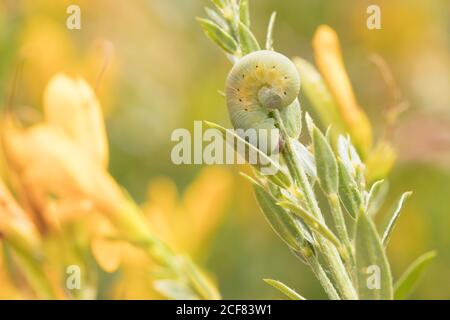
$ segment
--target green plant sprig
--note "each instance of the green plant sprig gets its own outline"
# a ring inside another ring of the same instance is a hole
[[[244,175],[252,184],[260,207],[271,227],[297,257],[310,267],[330,299],[392,299],[396,297],[403,298],[409,294],[419,276],[435,255],[430,253],[416,260],[395,285],[395,289],[385,248],[409,192],[402,195],[383,234],[378,232],[373,219],[384,199],[386,182],[378,181],[367,187],[364,177],[366,169],[348,136],[339,136],[334,146],[327,133],[323,134],[308,114],[305,118],[311,145],[307,146],[299,142],[298,138],[289,136],[285,127],[287,122],[293,119],[284,119],[278,110],[269,113],[281,134],[282,145],[280,162],[274,164],[283,180],[262,174],[258,167],[254,165],[255,179]],[[206,8],[209,19],[197,18],[206,35],[225,52],[228,58],[234,63],[247,54],[261,49],[256,38],[250,30],[249,0],[214,0],[215,9]],[[279,281],[268,279],[266,282],[293,300],[304,300],[303,296]],[[274,12],[269,21],[265,50],[273,50],[273,29],[276,16]],[[328,209],[318,202],[317,191],[322,192],[327,200],[332,221],[326,221],[323,213]],[[205,122],[211,127],[220,129],[224,137],[231,135],[242,142],[242,138],[217,124]],[[249,149],[256,148],[251,144],[244,141]],[[315,188],[316,182],[321,188]],[[303,119],[294,119],[299,122]]]
[[[250,29],[251,26],[248,0],[218,0],[214,1],[215,9],[206,7],[205,10],[209,19],[201,18],[196,18],[204,31],[206,36],[223,50],[227,56],[233,63],[245,55],[254,51],[262,50],[255,36]],[[274,11],[270,19],[267,32],[266,45],[266,50],[273,50],[273,31],[276,15]]]

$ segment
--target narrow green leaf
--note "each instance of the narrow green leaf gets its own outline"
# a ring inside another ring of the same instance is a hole
[[[243,172],[239,172],[239,174],[251,183],[260,186],[258,187],[263,187],[260,182],[256,180],[252,177],[248,175]]]
[[[407,269],[401,276],[397,281],[394,286],[395,290],[394,297],[397,300],[403,300],[407,298],[414,289],[418,281],[423,273],[433,260],[436,256],[436,251],[429,251],[416,259]]]
[[[313,133],[313,129],[315,125],[313,120],[308,112],[306,112],[305,115],[305,120],[307,129],[310,136],[312,139]]]
[[[356,178],[357,174],[356,169],[358,167],[362,167],[364,166],[360,159],[360,158],[353,145],[351,143],[349,135],[345,137],[339,134],[338,141],[338,145],[337,147],[339,156],[351,176]]]
[[[257,184],[253,184],[256,197],[259,205],[267,220],[277,235],[291,248],[296,251],[302,251],[303,245],[305,242],[304,238],[296,222],[290,214],[281,207],[277,205],[277,200],[264,189],[264,188]]]
[[[224,9],[226,5],[226,0],[211,0],[213,4],[214,3],[215,4],[217,8],[222,9]]]
[[[391,300],[393,296],[392,278],[389,264],[378,233],[372,220],[366,214],[362,213],[358,217],[356,226],[355,249],[359,298],[363,300]]]
[[[288,201],[283,201],[276,203],[286,209],[290,211],[299,217],[304,220],[305,224],[310,228],[320,234],[327,239],[332,243],[339,249],[341,246],[340,242],[334,234],[325,224],[309,213],[299,206],[295,204]]]
[[[284,188],[289,188],[291,184],[290,178],[285,171],[280,165],[267,155],[238,135],[232,130],[225,129],[225,128],[217,124],[208,121],[204,121],[205,124],[211,128],[218,129],[221,133],[224,141],[227,141],[227,135],[229,134],[240,142],[244,144],[251,150],[257,154],[260,160],[263,159],[266,166],[273,168],[276,173],[275,174],[267,175],[267,178],[274,183]],[[235,152],[238,144],[234,144]]]
[[[249,53],[260,50],[260,47],[255,37],[248,27],[243,23],[239,21],[239,25],[238,29],[240,45],[242,52],[243,55],[249,54]]]
[[[323,190],[329,195],[338,193],[339,182],[338,169],[337,162],[332,149],[325,137],[315,125],[312,131],[312,137],[315,156],[316,162],[317,173],[320,184]]]
[[[225,30],[215,23],[207,19],[197,18],[197,20],[201,26],[205,33],[207,37],[215,43],[221,48],[228,53],[233,54],[237,51],[238,47],[236,42]]]
[[[329,144],[331,144],[331,126],[332,125],[328,126],[325,133],[325,137]]]
[[[273,50],[273,34],[274,26],[276,18],[276,12],[273,12],[271,15],[268,26],[266,40],[266,49],[269,50]]]
[[[249,5],[249,1],[247,0],[240,0],[239,5],[239,12],[240,20],[242,23],[248,27],[250,27],[250,18]]]
[[[283,123],[289,136],[294,139],[298,139],[301,133],[302,127],[302,114],[299,100],[295,99],[293,103],[286,107],[280,110],[280,115],[283,121]]]
[[[278,290],[284,294],[292,300],[306,300],[305,298],[289,287],[283,283],[279,281],[271,279],[263,279],[263,281]]]
[[[317,178],[317,174],[315,160],[313,154],[301,143],[297,140],[292,140],[292,144],[294,148],[295,155],[298,159],[302,167],[304,168],[307,175],[315,179]]]
[[[221,296],[216,287],[208,278],[199,267],[197,267],[189,257],[183,257],[185,272],[189,278],[195,289],[200,295],[201,298],[207,300],[220,300]]]
[[[224,18],[219,15],[216,11],[210,8],[206,7],[205,6],[205,11],[209,18],[218,25],[225,31],[228,32],[229,28],[229,27],[227,23]]]
[[[388,224],[385,229],[382,240],[383,245],[386,247],[390,239],[393,230],[395,226],[401,212],[402,207],[405,201],[411,196],[412,192],[406,192],[402,194],[402,195],[391,217]]]
[[[369,215],[372,219],[378,212],[382,205],[387,194],[388,188],[388,183],[383,180],[378,180],[372,184],[371,188],[367,196],[366,205],[366,211]]]
[[[339,195],[340,199],[346,210],[355,221],[359,213],[362,202],[361,196],[354,180],[348,171],[341,159],[338,159],[339,183]]]

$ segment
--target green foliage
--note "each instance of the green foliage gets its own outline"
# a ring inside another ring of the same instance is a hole
[[[258,42],[253,34],[243,22],[239,21],[238,28],[239,38],[239,42],[241,47],[241,51],[243,55],[245,55],[254,51],[256,51],[260,50],[260,46],[259,46]]]
[[[240,0],[239,5],[239,14],[240,20],[243,24],[249,28],[250,26],[250,18],[249,5],[249,1],[247,0]]]
[[[318,219],[304,209],[299,206],[287,201],[277,202],[277,205],[284,208],[289,210],[296,215],[302,219],[311,229],[315,231],[335,245],[338,248],[340,248],[340,243],[338,239],[329,228],[325,225]]]
[[[400,277],[397,281],[394,286],[395,290],[394,292],[394,296],[396,300],[402,300],[407,298],[414,289],[421,276],[431,263],[436,256],[436,251],[429,251],[416,259],[407,269]]]
[[[361,213],[358,218],[356,228],[355,244],[357,273],[359,298],[365,300],[389,300],[393,298],[393,286],[390,268],[381,240],[373,222],[367,214]]]
[[[215,43],[226,52],[231,54],[235,54],[238,48],[238,45],[234,39],[221,27],[215,23],[207,19],[197,18],[197,20],[203,29],[207,37]]]
[[[290,288],[286,285],[283,283],[279,281],[271,279],[264,279],[265,282],[270,285],[284,294],[292,300],[306,300],[304,297],[299,294],[294,290]]]
[[[323,125],[333,124],[334,129],[324,134],[314,123],[308,113],[305,118],[312,145],[302,144],[298,139],[301,129],[302,116],[299,103],[296,112],[290,113],[277,109],[269,113],[281,135],[281,146],[280,159],[276,161],[259,151],[260,155],[278,170],[275,175],[263,175],[260,167],[254,165],[255,179],[246,176],[253,185],[257,200],[265,217],[275,232],[303,262],[309,266],[331,299],[394,299],[393,281],[385,249],[404,202],[410,193],[403,194],[382,237],[378,232],[373,218],[383,202],[387,191],[387,183],[378,180],[368,189],[365,179],[367,169],[348,136],[344,136],[346,130],[339,117],[337,108],[324,81],[314,66],[301,59],[293,59],[301,76],[304,90],[308,98],[315,106]],[[231,57],[234,62],[246,54],[260,49],[259,44],[250,29],[248,1],[237,2],[230,0],[221,11],[230,31],[229,35],[237,45]],[[420,274],[432,258],[432,253],[420,258],[409,268],[396,285],[396,298],[403,298],[409,293]],[[280,281],[267,279],[265,281],[292,299],[305,299]],[[276,14],[272,13],[268,28],[265,48],[273,51],[273,31]],[[232,132],[216,124],[206,123],[211,127],[219,129],[224,137]],[[319,201],[320,197],[328,200],[328,207],[323,207]],[[332,221],[326,220],[325,210],[330,210]],[[250,150],[257,148],[242,140]],[[321,189],[313,187],[317,180]],[[344,210],[349,215],[344,217]]]
[[[239,143],[244,145],[251,151],[256,153],[259,158],[259,162],[255,166],[257,167],[263,164],[267,166],[271,166],[275,169],[276,173],[273,175],[269,175],[267,176],[270,181],[281,187],[288,187],[291,185],[291,181],[289,177],[284,168],[278,163],[273,160],[273,159],[238,135],[232,130],[225,129],[225,128],[219,125],[208,121],[204,121],[207,126],[214,128],[220,131],[224,140],[224,141],[231,142],[231,139],[226,137],[230,136],[238,142],[238,143],[233,143],[233,148],[234,146],[236,152],[240,151],[237,148]],[[245,157],[245,154],[241,154],[241,156]]]
[[[313,144],[315,155],[317,171],[318,176],[320,184],[326,194],[338,194],[338,188],[339,184],[338,169],[336,159],[332,150],[324,135],[320,132],[318,128],[314,126],[312,130],[312,136]]]
[[[387,193],[388,188],[388,184],[383,180],[379,180],[375,182],[374,182],[371,187],[366,201],[366,210],[368,214],[372,217],[377,213],[384,201],[384,199]]]
[[[302,249],[305,244],[304,238],[300,229],[290,213],[277,204],[276,199],[271,195],[262,187],[254,183],[254,189],[256,197],[263,213],[271,226],[281,239],[287,243],[290,247],[296,251],[302,251]]]
[[[388,225],[387,225],[383,234],[382,242],[385,247],[386,247],[390,239],[390,237],[398,219],[400,215],[402,207],[403,206],[405,201],[411,196],[412,192],[405,192],[401,197],[389,221]]]
[[[241,57],[255,51],[260,50],[260,46],[256,38],[250,29],[250,21],[249,0],[229,0],[225,1],[213,1],[219,10],[221,16],[211,9],[207,10],[207,14],[212,20],[197,18],[207,37],[226,52],[232,56],[228,57],[234,62]]]
[[[273,50],[273,42],[274,44],[273,37],[273,31],[275,23],[276,17],[276,12],[273,12],[271,16],[269,21],[266,39],[266,49],[269,50]]]
[[[356,184],[356,183],[341,160],[339,158],[338,162],[340,183],[339,184],[339,195],[342,202],[347,211],[351,216],[354,220],[358,215],[362,202],[360,193]]]

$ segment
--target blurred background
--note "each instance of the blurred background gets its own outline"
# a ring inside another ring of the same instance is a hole
[[[230,127],[224,98],[216,92],[223,89],[231,64],[205,36],[195,20],[195,16],[205,16],[203,7],[210,4],[208,0],[114,0],[79,1],[21,0],[0,0],[0,98],[5,102],[10,95],[16,69],[21,66],[13,106],[31,106],[29,120],[39,119],[45,85],[54,74],[61,71],[73,76],[80,75],[96,88],[106,119],[111,156],[110,171],[139,203],[145,203],[151,197],[167,197],[167,184],[176,188],[178,195],[189,193],[193,183],[201,179],[200,194],[227,180],[233,187],[222,188],[215,210],[204,217],[208,230],[194,258],[216,277],[224,297],[231,299],[250,299],[279,298],[278,294],[263,282],[262,278],[275,278],[297,289],[308,298],[326,298],[309,269],[291,255],[288,249],[274,234],[257,208],[250,185],[237,173],[247,167],[225,166],[206,173],[200,165],[174,165],[170,159],[172,130],[179,128],[193,130],[193,120],[209,120]],[[260,40],[264,39],[268,20],[272,10],[278,13],[274,37],[276,50],[290,56],[300,56],[313,62],[311,39],[317,26],[328,23],[340,36],[345,63],[359,102],[367,112],[376,130],[390,101],[389,94],[377,70],[367,57],[374,53],[381,55],[390,67],[405,100],[409,102],[410,108],[402,114],[396,126],[393,139],[399,158],[389,178],[390,190],[389,197],[379,216],[380,221],[402,191],[411,190],[415,193],[407,203],[392,239],[388,252],[394,275],[398,276],[421,252],[433,249],[438,250],[438,257],[421,281],[413,297],[417,299],[450,299],[450,7],[447,0],[345,1],[291,1],[251,0],[252,29]],[[367,30],[367,6],[375,3],[381,7],[382,30]],[[67,7],[75,3],[81,7],[81,30],[66,29]],[[189,220],[178,228],[189,230]],[[308,109],[307,99],[302,99],[303,108]],[[107,70],[99,77],[106,64]]]

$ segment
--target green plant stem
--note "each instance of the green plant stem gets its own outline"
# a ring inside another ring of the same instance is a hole
[[[353,300],[357,299],[357,294],[352,281],[342,261],[338,251],[333,245],[320,235],[316,235],[318,243],[319,249],[321,252],[328,267],[332,274],[339,291],[341,294],[343,299],[349,300]]]
[[[353,274],[354,268],[354,258],[353,251],[346,225],[341,205],[337,194],[336,193],[328,195],[328,200],[331,212],[336,228],[339,238],[343,244],[345,249],[345,255],[344,260],[348,271],[350,275]]]
[[[182,256],[178,255],[174,252],[163,242],[152,234],[150,230],[147,228],[144,216],[139,207],[129,198],[121,212],[114,216],[114,221],[121,231],[126,240],[140,247],[146,252],[160,265],[168,269],[175,277],[181,281],[188,281],[199,297],[203,299],[217,299],[221,296],[216,289],[211,287],[210,283],[200,271],[200,270]],[[203,289],[208,287],[208,291]]]
[[[295,181],[304,193],[305,200],[309,210],[319,219],[324,222],[323,216],[319,207],[312,188],[304,171],[295,155],[293,146],[289,137],[286,133],[282,119],[278,110],[275,110],[275,117],[279,127],[283,140],[284,138],[285,145],[282,151],[282,156],[284,157],[290,173],[293,177]],[[354,300],[357,299],[357,294],[352,282],[342,261],[336,247],[319,234],[316,233],[316,238],[320,249],[329,268],[332,273],[339,291],[344,299]]]
[[[17,243],[7,241],[11,247],[15,251],[18,263],[22,269],[29,283],[32,288],[38,299],[55,299],[56,297],[51,286],[50,282],[42,269],[41,263],[38,259],[33,256],[33,252],[29,250],[31,247],[25,247],[20,245],[21,241]],[[16,237],[21,237],[23,236],[17,232]]]
[[[334,286],[328,277],[326,273],[320,264],[317,258],[313,255],[314,256],[308,257],[306,259],[308,263],[308,264],[330,299],[335,300],[341,300],[340,296],[339,295]]]

